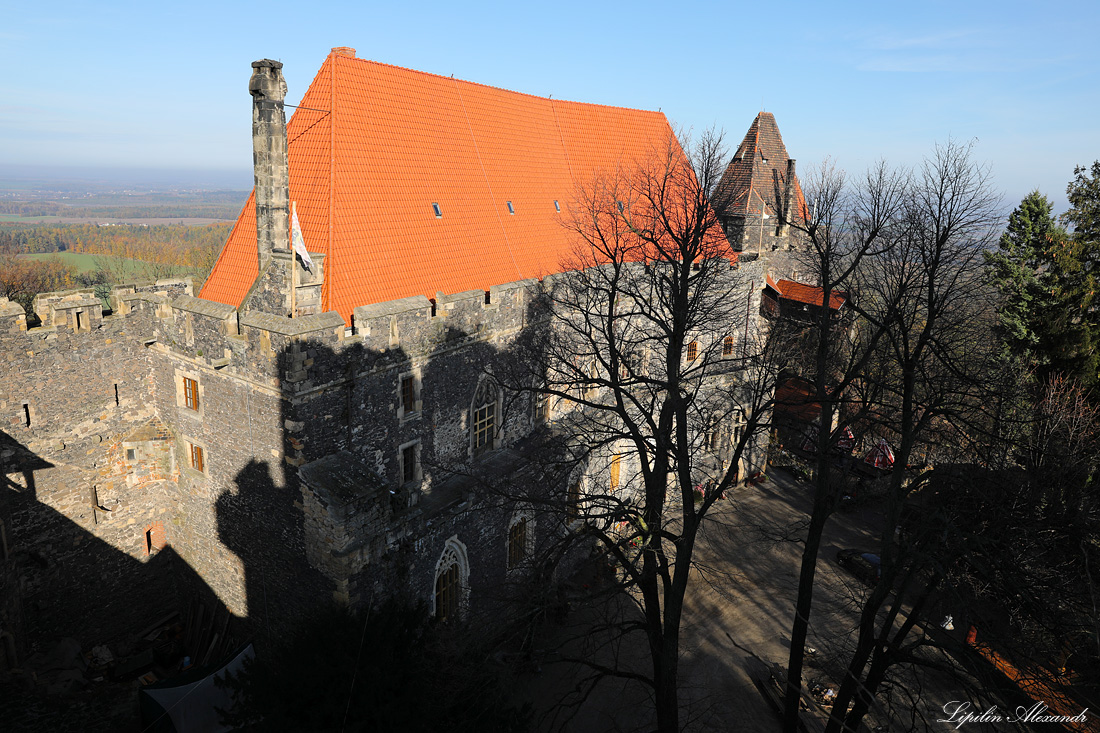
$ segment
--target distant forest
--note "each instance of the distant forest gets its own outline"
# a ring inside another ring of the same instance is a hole
[[[29,315],[34,297],[39,292],[49,292],[75,287],[95,287],[98,295],[105,295],[111,284],[141,279],[155,279],[186,274],[194,275],[200,284],[207,277],[232,228],[232,223],[216,223],[202,226],[121,224],[111,225],[51,223],[34,226],[0,222],[0,295],[19,303]],[[22,256],[45,253],[75,253],[92,256],[94,268],[90,271],[79,270],[72,261],[54,257],[39,259]]]
[[[170,260],[175,264],[197,267],[213,263],[209,256],[209,252],[217,253],[228,237],[232,223],[218,223],[200,226],[119,224],[111,225],[54,223],[34,225],[0,223],[0,252],[11,254],[31,254],[68,251],[80,253],[111,255],[146,261]]]

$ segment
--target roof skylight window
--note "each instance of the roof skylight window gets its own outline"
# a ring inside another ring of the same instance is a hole
[[[619,212],[622,213],[624,210],[624,205],[622,201],[616,201],[616,205]]]
[[[442,213],[441,208],[439,204],[435,202],[431,203],[436,218],[442,218]]]
[[[507,207],[510,214],[513,215],[515,214],[515,210],[512,202],[511,201],[507,201]]]
[[[558,200],[554,200],[554,206],[556,211],[560,213],[561,212],[561,208]]]

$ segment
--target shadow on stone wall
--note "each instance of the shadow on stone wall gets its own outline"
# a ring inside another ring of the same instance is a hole
[[[152,546],[143,560],[114,547],[38,498],[38,485],[49,480],[43,473],[59,469],[0,430],[0,515],[4,528],[4,552],[0,559],[0,662],[0,720],[18,730],[128,730],[138,718],[133,682],[144,675],[146,680],[170,678],[189,662],[197,665],[218,660],[235,644],[239,623],[191,567],[159,535],[146,536]],[[96,521],[91,504],[74,519]]]
[[[235,477],[235,490],[222,491],[215,503],[219,540],[242,562],[247,606],[247,625],[262,652],[266,645],[293,631],[296,622],[332,604],[332,586],[307,562],[304,545],[301,492],[294,472],[281,467],[273,469],[284,473],[283,482],[273,480],[271,465],[253,458]]]

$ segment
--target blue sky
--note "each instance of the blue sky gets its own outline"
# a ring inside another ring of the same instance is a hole
[[[896,165],[916,165],[937,141],[977,139],[976,157],[991,164],[996,183],[1011,206],[1036,186],[1064,208],[1064,191],[1075,166],[1100,158],[1100,54],[1096,54],[1100,2],[1080,2],[758,3],[456,3],[192,2],[77,3],[4,0],[0,5],[0,164],[238,170],[247,184],[251,165],[249,62],[266,57],[283,61],[290,102],[297,102],[332,46],[352,46],[365,58],[555,98],[663,110],[674,125],[699,130],[715,125],[724,129],[734,148],[761,107],[775,114],[790,153],[802,169],[829,156],[853,175],[881,157]]]

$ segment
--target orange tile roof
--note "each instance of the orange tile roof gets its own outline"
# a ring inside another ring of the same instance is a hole
[[[288,124],[290,198],[295,202],[308,251],[326,254],[323,309],[337,311],[350,324],[353,307],[410,296],[460,292],[557,272],[572,253],[572,241],[561,222],[569,213],[576,185],[640,161],[666,144],[673,131],[662,113],[547,99],[356,58],[343,49],[330,53]],[[202,297],[239,307],[257,274],[255,207],[250,197],[201,293]],[[443,217],[436,218],[431,203],[440,205]]]
[[[787,164],[789,157],[774,117],[771,113],[760,112],[750,127],[723,175],[715,194],[715,200],[722,208],[722,214],[728,216],[759,216],[761,204],[765,204],[769,213],[776,214],[784,192]],[[795,220],[807,220],[809,217],[803,193],[796,172],[793,184],[792,196]]]
[[[790,280],[783,279],[776,281],[772,280],[769,275],[767,279],[767,284],[778,292],[780,297],[787,300],[791,300],[811,305],[822,306],[824,292],[822,287],[807,285]],[[839,309],[847,300],[848,292],[834,290],[830,292],[829,302],[830,308],[834,310]]]

